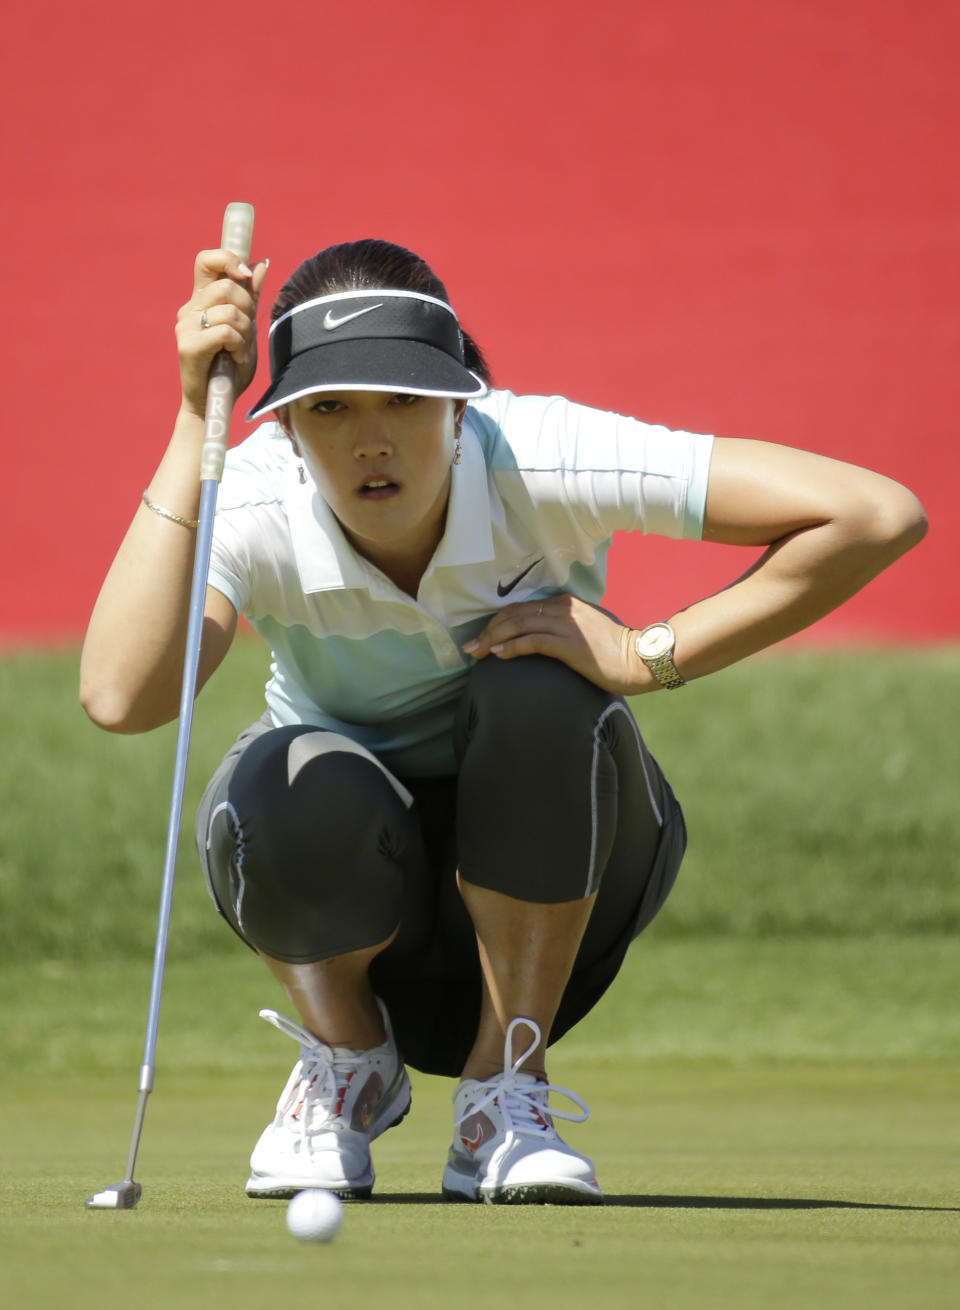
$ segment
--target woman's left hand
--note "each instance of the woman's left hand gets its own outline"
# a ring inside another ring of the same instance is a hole
[[[633,694],[641,689],[643,667],[634,652],[631,630],[623,626],[603,611],[569,594],[561,594],[546,599],[512,604],[497,612],[478,636],[464,645],[464,651],[478,660],[490,655],[502,660],[532,654],[541,654],[560,660],[602,689],[619,694]]]

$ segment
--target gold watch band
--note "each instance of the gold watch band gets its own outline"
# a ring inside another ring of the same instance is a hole
[[[649,625],[635,636],[635,648],[637,655],[650,671],[661,686],[667,689],[674,689],[686,685],[686,681],[680,674],[673,661],[673,653],[675,645],[675,635],[669,623],[661,621]]]
[[[674,689],[686,685],[686,681],[682,677],[673,662],[671,653],[669,652],[653,659],[645,659],[644,662],[653,675],[665,689]]]

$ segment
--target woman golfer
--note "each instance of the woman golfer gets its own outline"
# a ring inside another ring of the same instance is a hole
[[[219,496],[199,673],[201,687],[225,657],[243,613],[273,652],[264,713],[234,744],[205,792],[196,828],[199,850],[219,913],[266,962],[299,1018],[262,1013],[299,1044],[300,1057],[251,1158],[250,1195],[281,1198],[309,1186],[365,1198],[374,1184],[370,1142],[403,1119],[411,1101],[406,1066],[457,1078],[443,1196],[459,1201],[595,1203],[603,1199],[592,1163],[563,1142],[552,1121],[588,1113],[550,1107],[545,1048],[588,1013],[615,976],[631,942],[659,910],[675,879],[686,839],[681,812],[622,697],[680,687],[786,637],[836,607],[924,535],[924,512],[909,491],[877,474],[794,449],[668,430],[567,402],[490,389],[482,354],[461,328],[443,285],[419,257],[383,241],[329,247],[300,266],[279,293],[269,337],[271,383],[247,417],[265,420],[229,457]],[[242,387],[255,371],[255,305],[265,275],[223,250],[198,255],[193,293],[176,324],[183,397],[172,437],[107,577],[84,642],[81,695],[89,716],[108,730],[139,733],[176,718],[188,611],[207,372],[218,350],[233,355]],[[730,587],[673,615],[636,612],[625,626],[599,608],[610,536],[617,529],[768,548]]]

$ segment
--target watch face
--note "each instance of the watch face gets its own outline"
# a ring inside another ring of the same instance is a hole
[[[666,623],[652,625],[637,637],[636,645],[638,653],[643,659],[655,659],[662,655],[671,652],[674,644],[674,636],[671,628]]]

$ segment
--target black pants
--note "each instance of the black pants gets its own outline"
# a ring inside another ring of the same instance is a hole
[[[371,946],[400,931],[370,969],[374,987],[388,1008],[406,1062],[426,1072],[456,1075],[473,1043],[479,1016],[481,979],[474,930],[455,884],[458,867],[464,880],[528,902],[557,903],[599,893],[549,1039],[555,1041],[593,1006],[616,974],[630,941],[652,920],[674,883],[686,841],[682,813],[623,700],[604,692],[555,660],[537,656],[505,661],[489,658],[474,666],[454,727],[459,774],[443,779],[397,779],[367,751],[341,735],[306,725],[275,728],[262,719],[236,741],[203,795],[196,837],[212,894],[223,916],[246,942],[270,956],[293,964],[316,961]]]

